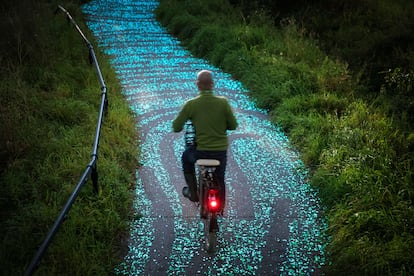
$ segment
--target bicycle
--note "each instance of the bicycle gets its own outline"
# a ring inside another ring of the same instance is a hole
[[[214,253],[216,249],[217,233],[219,230],[217,218],[218,216],[223,214],[224,199],[220,199],[221,187],[218,182],[215,175],[215,171],[220,162],[214,159],[198,159],[196,162],[198,172],[197,177],[197,187],[199,202],[198,206],[200,207],[200,217],[203,221],[204,227],[204,235],[207,252]],[[195,146],[195,131],[191,123],[192,122],[186,122],[186,129],[184,138],[186,146]]]
[[[220,187],[217,181],[216,181],[214,172],[216,168],[221,163],[217,160],[211,159],[199,159],[196,163],[199,170],[198,184],[198,188],[200,204],[200,216],[204,223],[204,231],[206,246],[206,248],[209,253],[213,253],[216,249],[216,236],[219,229],[217,219],[218,215],[222,213],[222,203],[220,197]]]

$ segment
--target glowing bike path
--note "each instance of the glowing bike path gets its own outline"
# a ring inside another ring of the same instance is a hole
[[[212,66],[203,60],[195,58],[179,45],[178,41],[168,34],[155,19],[153,11],[158,5],[157,1],[131,0],[93,0],[83,6],[83,10],[87,17],[87,24],[97,38],[100,47],[108,54],[122,84],[122,91],[138,118],[137,127],[141,132],[140,143],[142,147],[141,166],[137,172],[135,212],[143,216],[131,222],[129,250],[122,263],[115,268],[115,274],[122,275],[311,275],[320,274],[320,267],[325,263],[323,233],[326,226],[321,222],[317,195],[306,182],[306,174],[297,155],[291,148],[285,135],[271,124],[263,112],[254,107],[247,97],[245,89],[229,75]],[[180,157],[184,146],[183,134],[172,133],[171,123],[184,101],[197,94],[195,83],[196,72],[201,69],[213,70],[216,84],[215,93],[228,97],[239,122],[239,128],[229,134],[231,144],[228,154],[228,164],[226,176],[227,192],[227,208],[224,217],[219,220],[218,251],[210,256],[203,248],[203,230],[196,206],[180,195],[185,181],[181,172]]]

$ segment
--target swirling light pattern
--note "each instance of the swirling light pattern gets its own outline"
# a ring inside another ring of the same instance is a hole
[[[270,123],[264,112],[256,108],[248,98],[242,84],[234,80],[230,76],[203,60],[192,57],[155,19],[153,12],[159,2],[152,0],[93,0],[83,6],[88,26],[97,38],[99,45],[110,58],[122,85],[122,90],[132,109],[138,116],[142,147],[141,166],[137,172],[135,212],[143,216],[131,222],[129,250],[122,263],[115,268],[115,273],[119,275],[277,275],[301,275],[322,274],[320,269],[324,264],[324,234],[326,225],[320,217],[320,209],[317,194],[306,182],[306,172],[296,153],[290,146],[287,137],[276,127]],[[229,158],[226,177],[227,193],[227,204],[225,216],[219,220],[218,251],[210,256],[203,248],[203,227],[198,215],[197,207],[181,196],[184,180],[181,172],[180,157],[184,144],[182,134],[172,133],[171,123],[184,101],[197,94],[195,83],[196,72],[202,69],[213,70],[216,86],[215,93],[228,97],[239,122],[239,129],[230,133]]]

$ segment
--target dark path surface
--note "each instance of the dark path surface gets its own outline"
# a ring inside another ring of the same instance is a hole
[[[246,96],[242,85],[226,74],[202,60],[194,58],[172,37],[164,30],[154,18],[153,11],[157,5],[157,1],[93,0],[84,6],[84,12],[88,17],[88,25],[98,39],[100,45],[111,58],[123,87],[123,92],[139,120],[138,124],[141,134],[142,156],[141,161],[143,165],[137,172],[136,202],[134,207],[143,217],[131,223],[131,236],[128,254],[115,270],[116,274],[137,275],[302,275],[320,274],[319,269],[324,261],[322,234],[325,225],[320,222],[318,200],[315,193],[306,182],[306,174],[296,153],[291,150],[287,138],[270,123],[264,113],[256,109]],[[216,93],[229,98],[239,123],[239,129],[230,133],[231,143],[226,177],[227,191],[227,209],[224,216],[220,221],[220,231],[218,235],[219,250],[213,255],[208,255],[203,248],[202,227],[196,207],[180,194],[184,181],[180,167],[180,158],[183,147],[183,135],[172,133],[171,122],[186,99],[196,95],[195,77],[199,69],[213,70],[216,83]]]

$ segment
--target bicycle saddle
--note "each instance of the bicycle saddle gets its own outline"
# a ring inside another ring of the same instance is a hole
[[[197,165],[201,166],[212,167],[219,166],[220,164],[221,163],[217,160],[213,159],[199,159],[196,161]]]

